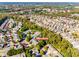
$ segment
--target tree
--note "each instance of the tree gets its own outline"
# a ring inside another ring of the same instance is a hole
[[[11,48],[13,49],[10,49],[7,53],[7,55],[11,56],[16,55],[24,52],[23,51],[22,49],[16,49],[18,50]]]
[[[17,32],[21,40],[23,38],[22,33],[22,32],[18,30]]]
[[[40,54],[43,55],[44,55],[44,51],[42,50],[40,50]]]
[[[31,57],[33,55],[28,51],[31,49],[27,48],[29,49],[26,49],[25,55],[27,56],[25,57]]]
[[[41,47],[38,45],[36,45],[36,47],[39,51]]]
[[[71,50],[73,58],[74,57],[79,57],[79,53],[77,49],[76,48],[72,48]]]
[[[28,41],[29,42],[32,38],[30,33],[29,31],[27,38],[26,36],[26,41]]]

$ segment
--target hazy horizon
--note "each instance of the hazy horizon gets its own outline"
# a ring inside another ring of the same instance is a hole
[[[0,2],[0,5],[4,5],[17,4],[21,4],[34,5],[59,5],[68,4],[79,5],[79,2]]]

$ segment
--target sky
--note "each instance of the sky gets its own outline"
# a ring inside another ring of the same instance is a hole
[[[79,0],[0,0],[0,2],[79,2]]]

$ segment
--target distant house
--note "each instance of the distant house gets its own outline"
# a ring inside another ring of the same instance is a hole
[[[0,29],[7,30],[7,29],[12,27],[14,22],[13,19],[7,18],[6,19],[2,24],[1,23]]]
[[[0,48],[2,48],[4,45],[5,44],[0,44]]]
[[[32,36],[32,38],[35,38],[40,35],[40,32],[35,32]]]
[[[12,40],[12,33],[8,32],[7,32],[6,36],[10,39],[8,40]]]
[[[39,33],[41,32],[35,32],[32,36],[32,40],[31,38],[30,42],[35,45],[38,44],[38,41],[34,39],[41,34]]]
[[[31,43],[35,45],[39,44],[38,43],[38,41],[33,38],[33,39],[30,40]]]
[[[13,36],[13,40],[15,41],[19,40],[18,34],[14,33]]]
[[[0,29],[5,29],[5,27],[9,20],[6,20],[0,27]]]
[[[27,48],[29,43],[27,42],[25,41],[27,40],[23,40],[19,42],[21,43],[20,44],[26,48]]]
[[[0,33],[0,43],[1,43],[5,42],[3,33]]]
[[[23,47],[19,44],[14,44],[14,48],[17,49],[19,49]]]
[[[41,57],[41,56],[37,51],[36,56],[37,57]]]
[[[74,16],[79,17],[79,14],[71,14],[72,18]]]

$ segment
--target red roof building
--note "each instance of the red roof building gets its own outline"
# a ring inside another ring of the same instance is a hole
[[[48,40],[48,38],[36,38],[36,40]]]

